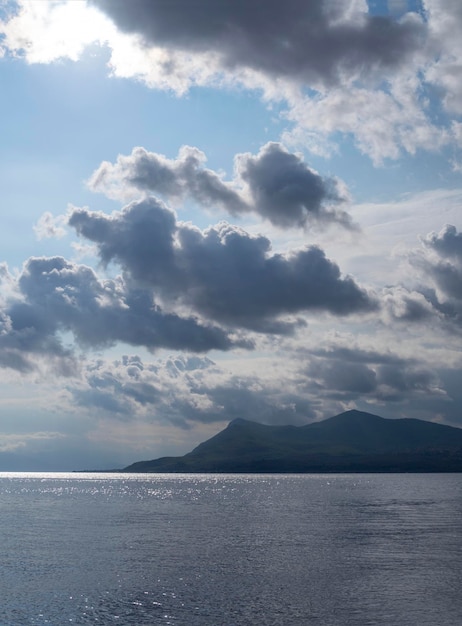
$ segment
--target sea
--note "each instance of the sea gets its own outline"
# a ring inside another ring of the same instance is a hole
[[[0,478],[0,626],[88,624],[204,626],[459,626],[462,622],[462,474],[199,475],[57,473],[1,473]]]

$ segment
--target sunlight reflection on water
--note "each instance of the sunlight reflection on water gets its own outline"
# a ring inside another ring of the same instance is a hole
[[[462,622],[462,601],[460,597],[460,566],[462,554],[462,475],[222,475],[22,474],[0,473],[0,519],[2,527],[0,625],[17,626],[51,624],[98,624],[202,626],[281,625],[363,626],[367,625],[452,626]]]

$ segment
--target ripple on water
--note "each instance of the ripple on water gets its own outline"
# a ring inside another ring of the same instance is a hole
[[[449,475],[185,476],[81,474],[7,475],[0,475],[0,522],[2,529],[0,572],[0,626],[87,624],[206,626],[284,625],[375,626],[453,626],[462,622],[462,601],[460,591],[460,566],[462,554],[462,475]]]

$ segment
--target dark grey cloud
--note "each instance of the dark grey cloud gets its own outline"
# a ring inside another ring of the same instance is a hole
[[[401,328],[414,326],[436,321],[435,316],[435,308],[433,302],[435,294],[433,289],[418,287],[410,289],[401,285],[385,287],[381,293],[381,301],[383,314],[382,321],[387,325],[394,325],[399,322]],[[431,291],[433,296],[429,295]]]
[[[148,45],[192,52],[210,52],[219,57],[223,68],[233,70],[246,68],[256,70],[270,77],[284,77],[307,83],[336,83],[343,74],[362,76],[401,66],[420,45],[423,28],[422,21],[414,15],[409,15],[399,22],[387,17],[374,17],[356,12],[350,19],[351,3],[325,0],[285,0],[235,0],[231,2],[217,2],[213,0],[204,0],[200,2],[153,0],[91,0],[93,4],[110,16],[121,30],[140,35]]]
[[[240,154],[235,157],[235,178],[228,182],[212,170],[202,167],[207,157],[196,148],[184,146],[175,160],[170,160],[163,156],[138,147],[128,156],[119,156],[115,164],[103,162],[90,178],[89,185],[92,190],[102,192],[110,196],[124,195],[128,190],[160,194],[170,201],[190,197],[204,207],[226,210],[231,216],[252,212],[282,228],[303,227],[313,223],[324,225],[331,223],[337,223],[345,227],[352,227],[351,217],[340,207],[348,199],[340,181],[334,178],[323,177],[304,162],[300,155],[290,153],[279,143],[272,142],[265,145],[257,155]]]
[[[332,359],[345,362],[359,364],[375,364],[380,365],[403,366],[410,362],[408,359],[404,359],[393,353],[389,352],[381,352],[373,350],[367,350],[356,348],[352,348],[341,346],[337,346],[326,349],[309,350],[310,355],[331,360]],[[297,351],[302,354],[306,354],[306,349],[301,349]]]
[[[416,392],[434,392],[437,382],[437,377],[435,373],[415,363],[409,363],[404,366],[400,367],[389,365],[381,365],[378,369],[378,380],[379,384],[385,385],[394,391],[399,398],[399,393]]]
[[[403,402],[414,396],[443,396],[437,373],[424,364],[419,363],[416,359],[400,357],[391,353],[383,353],[351,348],[333,348],[328,350],[314,351],[307,367],[307,375],[319,384],[319,392],[328,397],[350,401],[367,400],[371,402]]]
[[[374,310],[376,305],[372,298],[349,277],[342,277],[339,267],[327,258],[322,250],[314,246],[287,255],[272,253],[270,241],[262,236],[251,236],[244,231],[226,223],[202,231],[188,224],[175,222],[174,214],[156,199],[151,198],[128,205],[121,211],[109,216],[84,209],[73,209],[68,222],[78,233],[96,244],[101,259],[106,264],[112,261],[121,265],[127,277],[153,289],[157,296],[170,306],[177,304],[190,308],[210,320],[238,328],[245,328],[263,332],[290,332],[295,322],[288,324],[281,317],[309,311],[326,312],[339,316]]]
[[[36,370],[35,356],[40,355],[46,355],[49,369],[58,371],[63,375],[75,374],[76,366],[71,350],[66,348],[55,334],[56,328],[52,320],[42,311],[34,311],[27,303],[15,298],[0,312],[0,366],[16,370],[25,374]]]
[[[335,179],[324,178],[306,165],[300,156],[287,151],[278,143],[267,143],[256,156],[248,154],[238,155],[236,159],[238,178],[247,185],[255,211],[274,224],[281,227],[304,226],[311,221],[325,223],[335,222],[351,228],[352,222],[347,213],[337,207],[346,200],[345,192],[340,189],[339,182]]]
[[[203,206],[224,209],[233,214],[249,210],[245,201],[231,183],[226,183],[215,171],[203,167],[207,156],[195,147],[184,146],[180,149],[177,159],[171,160],[162,155],[148,151],[141,147],[136,147],[129,156],[119,155],[115,164],[103,162],[89,179],[89,186],[92,190],[104,193],[110,196],[123,194],[125,189],[131,189],[141,192],[154,192],[172,200],[190,197]]]
[[[448,262],[439,262],[434,264],[428,263],[427,266],[429,272],[439,288],[447,297],[457,300],[462,300],[462,273],[461,269]]]
[[[0,364],[21,371],[34,369],[32,356],[39,355],[61,360],[61,369],[65,360],[72,361],[72,350],[63,345],[62,333],[71,332],[79,345],[86,348],[103,348],[122,342],[136,346],[143,346],[150,350],[165,348],[202,353],[213,349],[226,350],[236,347],[252,348],[253,344],[249,341],[233,338],[223,329],[213,324],[202,321],[191,315],[183,316],[163,310],[155,301],[151,291],[132,288],[120,278],[116,280],[100,280],[91,268],[73,263],[61,257],[46,258],[32,258],[27,261],[17,283],[17,294],[6,303],[2,312],[0,342],[1,351]]]
[[[421,282],[415,288],[424,298],[438,316],[446,331],[459,333],[462,329],[462,236],[453,225],[447,225],[438,233],[431,233],[422,239],[424,249],[412,252],[409,256],[410,264],[419,272]]]
[[[446,258],[454,259],[461,263],[462,263],[462,233],[458,232],[455,226],[447,224],[439,233],[430,232],[423,240],[424,244],[430,249],[435,250],[441,257]]]
[[[99,361],[96,365],[86,367],[85,386],[68,386],[76,405],[92,409],[100,409],[117,418],[126,419],[131,419],[135,417],[137,404],[142,407],[149,406],[152,412],[162,401],[167,402],[163,395],[171,396],[171,388],[167,391],[160,388],[157,372],[151,368],[145,366],[139,357],[130,357],[124,356],[121,362],[114,362],[109,369],[104,361]],[[146,371],[148,374],[148,378],[140,373]],[[137,370],[136,375],[133,369]]]
[[[407,286],[401,285],[385,287],[382,291],[382,300],[383,310],[391,323],[400,322],[413,324],[432,323],[435,330],[458,334],[462,331],[462,235],[455,226],[446,224],[439,233],[432,232],[421,238],[422,247],[409,252],[406,256],[412,271],[409,275]]]
[[[337,392],[346,392],[349,396],[353,397],[358,394],[363,395],[370,393],[377,388],[377,377],[375,371],[363,364],[359,363],[351,362],[347,364],[345,361],[325,361],[321,362],[317,361],[308,369],[308,374],[316,378],[324,388],[334,394]]]
[[[116,418],[124,418],[134,409],[126,399],[115,394],[114,389],[110,389],[105,391],[99,388],[94,388],[90,387],[85,389],[73,388],[71,392],[73,396],[75,404],[83,408],[92,410],[93,412],[101,410]]]

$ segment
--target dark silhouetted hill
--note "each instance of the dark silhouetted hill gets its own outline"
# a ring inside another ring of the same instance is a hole
[[[242,419],[233,420],[226,428],[182,457],[168,457],[134,463],[122,470],[128,472],[211,472],[248,473],[257,472],[269,473],[346,472],[439,472],[462,471],[462,429],[416,419],[387,419],[368,413],[352,410],[322,421],[299,427],[293,426],[269,426]]]

